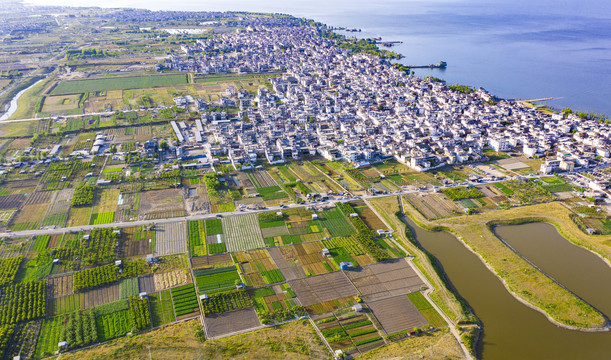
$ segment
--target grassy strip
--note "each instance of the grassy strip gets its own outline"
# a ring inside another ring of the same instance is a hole
[[[400,211],[398,197],[388,197],[373,199],[370,202],[386,221],[396,232],[396,236],[401,240],[401,244],[415,257],[413,262],[425,276],[434,287],[434,291],[429,295],[443,311],[447,315],[456,323],[475,323],[477,320],[469,308],[467,304],[450,291],[443,274],[436,264],[435,259],[429,254],[419,247],[411,231],[407,226],[396,214]],[[409,204],[406,200],[403,204]]]
[[[501,223],[520,223],[536,221],[548,221],[555,225],[561,230],[567,230],[583,239],[585,235],[570,221],[568,210],[557,203],[548,203],[536,206],[528,206],[510,209],[501,213],[493,212],[470,216],[465,216],[429,222],[414,212],[414,219],[425,227],[432,227],[436,230],[446,230],[452,232],[472,250],[482,258],[485,263],[496,275],[500,277],[509,291],[515,296],[529,304],[543,311],[554,321],[564,325],[580,328],[598,328],[606,323],[605,317],[589,305],[542,273],[500,241],[491,230],[491,226]],[[563,216],[567,221],[558,222]]]

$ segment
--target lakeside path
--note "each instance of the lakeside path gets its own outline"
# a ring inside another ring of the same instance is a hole
[[[450,232],[481,260],[486,267],[500,280],[508,291],[519,301],[545,315],[549,321],[560,327],[587,332],[611,330],[609,318],[571,292],[544,274],[518,254],[504,244],[492,231],[491,227],[497,224],[514,224],[541,221],[547,222],[555,226],[563,236],[577,244],[592,250],[593,245],[599,243],[598,250],[607,256],[606,261],[609,265],[607,252],[602,243],[611,237],[607,236],[593,240],[581,232],[569,217],[570,211],[562,205],[556,202],[520,207],[474,215],[470,215],[431,221],[427,220],[411,206],[407,205],[405,211],[419,226],[431,230],[445,230]]]

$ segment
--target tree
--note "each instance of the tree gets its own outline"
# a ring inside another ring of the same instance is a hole
[[[167,141],[163,140],[159,143],[159,148],[163,150],[165,150],[169,149],[169,145],[168,145]]]
[[[111,154],[116,154],[117,152],[117,148],[115,144],[113,144],[111,145],[109,150]]]

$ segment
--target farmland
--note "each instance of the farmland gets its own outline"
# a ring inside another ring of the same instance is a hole
[[[202,301],[202,305],[205,316],[206,315],[220,314],[233,311],[249,308],[253,306],[252,299],[245,290],[233,290],[231,291],[212,295],[207,299]]]
[[[187,241],[187,232],[185,222],[176,222],[178,223],[161,224],[155,225],[155,236],[156,240],[155,245],[155,252],[161,256],[188,252]]]
[[[281,272],[291,279],[324,274],[334,271],[339,269],[335,263],[322,255],[322,251],[323,247],[322,242],[313,242],[297,244],[287,246],[279,247],[278,250],[282,257],[283,261],[276,261]]]
[[[189,245],[190,255],[193,257],[199,256],[203,256],[207,254],[206,237],[204,221],[202,219],[197,221],[188,221],[189,239]]]
[[[351,237],[344,237],[342,238],[335,238],[322,241],[323,246],[328,249],[337,266],[342,262],[352,262],[355,267],[371,264],[373,261],[356,241]]]
[[[343,311],[337,311],[337,314],[326,315],[318,320],[316,322],[321,332],[334,350],[339,349],[349,354],[356,354],[365,352],[379,346],[384,345],[384,342],[377,330],[366,315]]]
[[[244,275],[246,285],[254,287],[284,281],[284,278],[281,273],[277,268],[266,250],[262,249],[263,250],[255,250],[244,252],[238,252],[234,254],[237,264]]]
[[[428,219],[433,219],[454,216],[463,214],[463,210],[453,202],[449,200],[442,195],[438,194],[423,195],[419,194],[410,194],[405,197],[408,202],[413,206],[424,216]]]
[[[195,313],[199,313],[199,306],[195,289],[193,284],[188,284],[190,285],[185,285],[171,289],[171,292],[174,309],[177,318],[188,316]]]
[[[258,223],[258,219],[256,214],[249,214],[245,215],[222,218],[222,226],[225,231],[225,237],[227,245],[227,249],[230,251],[242,251],[265,247]]]
[[[141,227],[132,227],[122,228],[121,232],[119,250],[119,258],[128,258],[150,254],[155,238],[155,232],[143,226]]]
[[[236,285],[236,281],[241,282],[240,278],[234,265],[226,267],[194,270],[198,292],[203,293],[219,291],[220,289],[231,288]]]
[[[336,237],[349,236],[355,233],[355,232],[351,225],[347,221],[345,217],[342,213],[338,208],[334,208],[334,209],[323,211],[319,213],[319,221],[323,228],[325,228],[330,233],[331,237]]]
[[[66,341],[70,349],[78,348],[98,342],[98,337],[95,313],[92,309],[83,311],[81,310],[66,315],[45,319],[40,332],[36,349],[36,357],[51,356],[58,348],[57,344],[61,341]]]
[[[427,320],[428,324],[434,327],[442,327],[447,324],[439,314],[422,294],[421,292],[414,292],[407,295],[408,298],[423,316]]]
[[[20,264],[23,258],[21,257],[11,257],[13,258],[0,259],[0,287],[11,283],[15,277]]]
[[[279,286],[267,287],[255,289],[252,293],[254,307],[260,319],[262,324],[268,324],[276,322],[280,322],[292,319],[296,316],[303,316],[307,313],[302,306],[295,305],[295,294],[287,283],[285,283]]]
[[[153,328],[159,326],[175,321],[174,310],[169,289],[153,294],[149,294],[149,298],[151,307],[152,324]]]
[[[164,290],[172,287],[185,284],[190,282],[190,276],[186,270],[175,270],[169,272],[157,273],[153,275],[155,289],[158,291]]]
[[[379,321],[385,333],[390,335],[417,328],[427,325],[427,321],[409,299],[404,295],[401,295],[368,302],[367,303],[376,319]]]
[[[149,88],[180,84],[184,84],[188,82],[184,74],[176,75],[139,76],[103,78],[99,79],[78,80],[65,81],[58,84],[51,93],[51,95],[58,95],[75,94],[87,92],[95,92],[113,90],[138,89],[143,88]]]
[[[10,285],[5,287],[0,295],[0,325],[11,324],[34,319],[44,316],[46,312],[46,297],[45,280],[40,281],[33,281],[17,285]]]
[[[97,287],[118,281],[117,268],[114,264],[82,270],[74,273],[74,292]]]
[[[96,317],[97,329],[99,338],[101,342],[107,341],[126,334],[131,330],[129,310],[126,309]]]

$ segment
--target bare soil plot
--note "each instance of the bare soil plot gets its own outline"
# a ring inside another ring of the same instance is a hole
[[[26,197],[22,194],[15,194],[11,195],[4,195],[0,196],[0,209],[11,209],[18,208],[22,205],[25,200]]]
[[[140,292],[145,292],[148,294],[153,293],[156,291],[155,287],[154,276],[152,275],[146,275],[148,276],[139,277],[138,280],[139,288]]]
[[[177,270],[169,272],[155,274],[153,275],[155,290],[160,291],[173,287],[186,284],[191,282],[190,276],[188,274],[188,270]]]
[[[423,326],[429,323],[405,295],[400,295],[394,297],[373,301],[368,301],[367,304],[387,335]]]
[[[155,225],[155,234],[156,240],[154,252],[157,254],[162,256],[188,252],[186,232],[186,226],[184,222],[176,222],[178,223],[159,224]]]
[[[85,308],[88,308],[100,305],[119,300],[119,284],[117,283],[112,285],[90,290],[85,292],[84,305]]]
[[[146,231],[146,229],[141,229],[141,227],[130,227],[122,229],[119,245],[119,257],[123,258],[130,257],[140,256],[152,253],[152,240],[155,235],[154,235],[153,231]]]
[[[245,215],[228,217],[222,218],[222,225],[223,227],[228,251],[242,251],[260,248],[264,248],[265,246],[258,223],[258,218],[256,214],[252,213]]]
[[[281,252],[279,247],[268,248],[268,252],[280,271],[287,281],[299,279],[305,277],[305,274],[301,268],[290,264],[284,258]]]
[[[136,200],[139,199],[139,194],[133,193],[120,193],[118,201],[115,216],[116,221],[125,221],[136,220],[138,217],[138,209],[136,206]]]
[[[283,246],[279,248],[280,252],[285,260],[294,267],[298,268],[297,273],[308,276],[324,274],[333,271],[334,265],[330,259],[322,256],[322,250],[324,247],[321,242],[311,242],[309,243],[302,243],[293,245]]]
[[[385,229],[386,227],[382,221],[365,203],[364,201],[360,201],[353,203],[351,203],[361,218],[366,224],[369,228],[374,230],[381,229]]]
[[[45,191],[43,192],[37,192],[27,195],[24,204],[27,205],[39,204],[46,203],[50,203],[52,199],[55,192],[51,191]]]
[[[204,319],[206,330],[207,339],[212,339],[230,335],[236,332],[240,332],[259,327],[261,324],[254,308],[250,308],[216,315],[206,316]]]
[[[134,257],[145,255],[151,253],[151,244],[148,239],[143,239],[143,240],[123,242],[120,243],[119,257],[123,258]]]
[[[420,194],[408,194],[406,198],[410,204],[416,208],[420,213],[428,219],[435,219],[455,215],[462,213],[458,207],[450,201],[445,202],[433,197],[434,195],[429,195],[423,196]]]
[[[47,285],[47,295],[51,298],[57,298],[73,294],[73,277],[72,273],[67,275],[57,276],[48,278],[46,283]]]
[[[221,267],[228,264],[230,265],[233,264],[233,261],[230,254],[217,254],[215,255],[205,256],[199,257],[195,257],[191,259],[192,266],[195,270],[197,268],[216,267]]]
[[[140,193],[140,202],[139,215],[141,219],[155,219],[165,217],[171,217],[184,216],[185,211],[182,193],[180,189],[165,189],[163,190],[151,190]]]
[[[373,300],[396,295],[405,295],[411,292],[418,291],[424,284],[408,263],[403,259],[396,259],[364,266],[360,268],[351,269],[345,273],[359,290],[366,300]]]
[[[357,295],[357,291],[342,271],[291,281],[288,283],[294,291],[301,303],[306,306],[338,299]]]
[[[245,278],[245,282],[247,286],[258,287],[270,283],[278,282],[283,280],[281,277],[277,276],[277,267],[268,253],[266,249],[262,249],[243,252],[239,252],[233,253]],[[275,269],[276,274],[273,273]]]
[[[39,204],[24,205],[11,220],[11,224],[30,223],[38,223],[43,217],[46,212],[47,208],[49,204],[47,203],[37,203]]]
[[[259,187],[266,187],[275,186],[277,185],[275,181],[272,178],[267,171],[263,170],[257,170],[252,173],[258,183],[257,189]]]
[[[289,235],[289,231],[285,224],[281,226],[266,228],[261,229],[262,235],[264,238],[271,237],[287,235]]]

